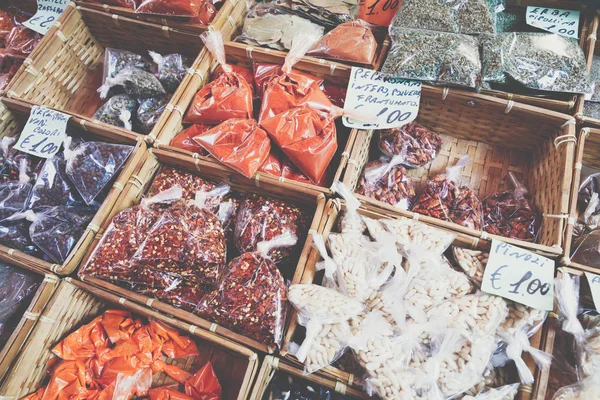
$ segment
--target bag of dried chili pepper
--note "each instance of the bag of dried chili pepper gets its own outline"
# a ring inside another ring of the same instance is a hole
[[[472,189],[466,186],[459,186],[455,183],[460,179],[460,172],[463,167],[472,162],[470,156],[462,156],[454,166],[446,167],[446,175],[438,175],[428,181],[425,186],[417,202],[413,207],[411,211],[421,214],[448,221],[476,230],[481,230],[483,223],[483,210],[481,202]]]
[[[309,50],[307,54],[313,56],[364,64],[370,64],[374,61],[378,45],[375,37],[368,24],[358,20],[342,23],[327,33]]]
[[[302,183],[311,184],[310,180],[295,167],[279,149],[272,147],[269,156],[260,168],[259,171],[282,179],[298,181]],[[320,187],[323,182],[319,182]]]
[[[293,233],[287,232],[269,240],[258,244],[255,251],[243,253],[238,257],[230,261],[222,280],[216,289],[209,293],[202,302],[197,311],[200,316],[251,338],[272,347],[280,348],[283,336],[283,331],[286,318],[286,307],[287,293],[285,281],[273,259],[268,254],[277,254],[277,247],[289,248],[297,243],[297,238]]]
[[[251,195],[242,201],[237,213],[234,236],[234,242],[240,253],[256,251],[259,243],[272,240],[276,237],[290,232],[301,240],[308,226],[308,217],[307,213],[295,205],[285,202],[260,196]],[[279,263],[289,258],[298,248],[295,243],[287,247],[282,245],[272,248],[268,255],[273,262]]]
[[[484,222],[483,228],[486,232],[506,237],[527,241],[536,241],[539,226],[535,225],[538,221],[536,212],[528,199],[528,191],[523,184],[514,173],[509,172],[508,176],[512,184],[514,189],[510,191],[499,192],[488,197],[483,200]]]
[[[142,0],[135,10],[135,13],[155,14],[169,16],[192,17],[198,16],[201,6],[201,0]]]
[[[316,38],[312,35],[299,33],[294,37],[292,47],[286,57],[282,70],[283,74],[277,76],[269,80],[264,87],[264,93],[259,118],[261,122],[293,108],[300,107],[306,105],[313,109],[325,112],[332,112],[333,105],[327,96],[320,87],[322,80],[303,73],[299,73],[292,68],[305,54],[314,43]],[[257,81],[257,87],[262,87]]]
[[[16,142],[17,137],[3,137],[0,142],[0,184],[11,182],[24,182],[25,176],[29,178],[29,181],[34,182],[43,165],[43,160],[27,153],[20,152],[12,147],[13,143]]]
[[[67,137],[64,142],[64,157],[66,164],[65,170],[68,176],[80,195],[88,205],[92,204],[96,198],[103,190],[110,181],[118,174],[133,150],[133,146],[100,142],[82,142],[77,145],[72,145],[72,137]]]
[[[176,135],[171,141],[170,146],[191,152],[197,154],[201,156],[205,156],[209,154],[204,148],[194,141],[193,142],[193,137],[198,136],[212,127],[208,125],[198,124],[194,124],[187,128],[183,130]]]
[[[215,17],[218,12],[218,10],[211,2],[206,0],[201,1],[200,9],[197,16],[193,17],[189,20],[189,23],[192,24],[209,25]]]
[[[251,84],[241,75],[235,72],[226,62],[223,40],[221,34],[215,30],[209,30],[201,35],[203,42],[222,67],[225,73],[220,75],[210,83],[202,88],[196,95],[183,122],[189,124],[195,123],[202,124],[218,124],[232,118],[252,118],[253,114],[252,93]]]
[[[330,114],[316,110],[304,105],[304,106],[290,109],[267,119],[262,120],[261,125],[267,132],[269,136],[292,162],[314,183],[320,182],[337,150],[337,138],[335,122]]]
[[[222,163],[237,171],[248,178],[252,178],[263,164],[269,155],[271,148],[271,144],[266,132],[261,128],[255,120],[251,119],[240,119],[232,118],[203,133],[193,138],[193,140],[207,150],[211,155]]]
[[[380,131],[379,142],[379,147],[384,154],[390,157],[400,154],[406,148],[406,155],[403,163],[406,167],[413,168],[421,167],[432,161],[438,155],[442,142],[442,140],[438,134],[432,131],[415,121],[397,128],[387,129]]]

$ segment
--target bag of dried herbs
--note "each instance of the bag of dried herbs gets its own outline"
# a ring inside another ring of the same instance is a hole
[[[138,102],[133,98],[125,94],[121,94],[112,97],[102,106],[99,108],[93,116],[93,118],[101,122],[129,130],[132,130],[132,122],[136,114],[138,107]]]
[[[484,37],[482,41],[483,52],[482,61],[482,69],[483,81],[502,83],[509,78],[530,89],[556,92],[587,93],[592,91],[590,75],[586,70],[586,64],[585,55],[576,40],[549,33],[517,33],[513,32]]]
[[[138,54],[124,50],[112,48],[106,48],[105,51],[104,63],[103,84],[107,78],[114,78],[122,70],[128,67],[140,69],[149,72],[154,72],[154,67],[151,61]]]
[[[135,131],[140,133],[147,134],[151,132],[168,105],[170,98],[169,94],[164,96],[154,97],[142,100],[137,110],[135,122]]]
[[[149,53],[154,63],[157,64],[158,70],[158,78],[165,90],[169,93],[174,93],[182,81],[185,74],[190,65],[190,63],[188,59],[180,54],[171,54],[163,56],[155,52],[151,51]]]
[[[114,78],[107,78],[104,84],[98,89],[101,99],[107,98],[110,89],[115,86],[122,86],[127,94],[137,99],[144,99],[159,96],[167,93],[156,76],[151,73],[138,68],[126,67],[119,72]]]
[[[382,69],[383,73],[402,78],[434,82],[443,84],[472,87],[476,87],[481,70],[481,66],[479,54],[479,42],[477,38],[467,35],[418,29],[400,28],[390,28],[390,34],[392,41],[392,45]]]

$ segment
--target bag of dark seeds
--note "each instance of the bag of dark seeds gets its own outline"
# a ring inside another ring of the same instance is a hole
[[[41,251],[37,247],[32,241],[29,235],[29,229],[31,222],[27,220],[25,213],[21,210],[0,221],[0,244],[23,252],[30,255],[40,255]]]
[[[27,160],[23,158],[19,161],[21,166],[20,171],[19,180],[2,183],[0,185],[0,220],[7,218],[15,213],[25,209],[27,201],[33,187],[31,180],[28,174],[28,167]]]
[[[24,173],[29,177],[31,181],[35,180],[36,174],[42,166],[43,160],[32,155],[15,150],[12,146],[16,142],[17,138],[15,137],[4,137],[0,142],[0,184],[10,182],[17,182],[22,180],[23,178],[22,174]]]
[[[171,96],[166,95],[162,96],[149,98],[141,101],[136,114],[136,118],[135,131],[140,133],[147,134],[151,132],[168,105]]]
[[[38,210],[42,207],[67,206],[73,206],[85,204],[71,183],[66,173],[66,163],[63,154],[58,154],[46,160],[32,189],[27,208]]]
[[[115,177],[122,167],[133,150],[133,146],[100,142],[84,142],[77,145],[71,145],[71,137],[67,137],[64,144],[65,148],[64,152],[64,156],[66,164],[65,170],[67,175],[87,205],[92,205],[96,198],[110,181]]]
[[[93,117],[99,121],[105,123],[130,130],[132,130],[132,121],[136,113],[138,106],[138,102],[130,96],[123,94],[112,97],[102,106],[97,110]]]
[[[120,71],[128,67],[143,70],[151,73],[154,72],[154,67],[151,61],[138,54],[123,50],[111,48],[106,48],[105,51],[104,66],[103,83],[105,83],[107,78],[113,78],[117,76]]]
[[[52,207],[36,213],[31,210],[25,212],[26,217],[31,223],[29,230],[29,235],[33,243],[39,248],[54,262],[62,264],[68,256],[72,248],[83,234],[87,226],[95,215],[96,210],[92,208],[82,207]]]
[[[146,99],[151,97],[155,97],[166,94],[165,90],[156,76],[149,72],[137,68],[127,67],[119,72],[114,78],[107,78],[104,84],[98,89],[101,99],[106,99],[111,88],[115,86],[123,86],[125,93],[136,99]]]
[[[180,54],[171,54],[163,56],[156,52],[150,51],[149,53],[151,58],[158,68],[158,78],[165,90],[169,93],[174,93],[183,79],[186,72],[190,65],[190,63],[188,59]]]

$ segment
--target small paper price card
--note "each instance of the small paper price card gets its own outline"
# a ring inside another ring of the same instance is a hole
[[[66,114],[38,106],[34,106],[31,112],[28,120],[15,146],[17,150],[24,152],[43,158],[50,158],[58,152],[66,136],[66,128],[70,116]]]
[[[345,101],[344,109],[354,114],[373,119],[367,123],[344,117],[343,122],[346,127],[364,129],[382,129],[402,126],[416,119],[419,109],[421,90],[421,82],[390,77],[379,72],[365,68],[353,67]]]
[[[580,14],[580,11],[567,10],[551,8],[528,6],[526,12],[526,23],[531,26],[564,36],[572,38],[578,38]]]
[[[366,22],[377,25],[387,27],[391,22],[399,6],[403,2],[400,0],[358,0],[358,14],[357,18]]]
[[[592,295],[593,302],[595,307],[597,311],[600,309],[599,304],[600,306],[600,276],[589,272],[585,272],[586,277],[588,281]]]
[[[555,261],[518,247],[493,239],[488,261],[485,269],[481,290],[487,293],[503,297],[533,308],[549,311],[553,310],[554,286],[554,273]]]
[[[37,0],[37,12],[33,17],[22,23],[27,27],[43,35],[44,36],[64,11],[69,3],[69,0]]]

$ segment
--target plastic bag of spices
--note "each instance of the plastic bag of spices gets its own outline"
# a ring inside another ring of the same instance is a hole
[[[405,151],[405,156],[402,164],[410,168],[417,168],[426,165],[434,159],[438,154],[442,144],[442,140],[439,135],[414,120],[410,123],[397,128],[387,129],[380,131],[379,140],[379,147],[383,153],[390,157],[398,155]]]
[[[31,178],[28,174],[28,163],[26,158],[20,158],[20,167],[19,180],[0,183],[0,221],[16,213],[25,209],[33,186]]]
[[[137,7],[136,2],[136,0],[95,0],[103,4],[105,4],[115,6],[128,8],[133,10]]]
[[[154,67],[151,61],[138,54],[124,50],[112,48],[106,48],[103,67],[104,68],[103,75],[103,83],[105,83],[107,78],[115,78],[120,71],[128,67],[131,68],[135,68],[149,72],[154,72]]]
[[[29,228],[31,224],[25,217],[20,209],[19,211],[0,221],[0,243],[3,245],[13,249],[19,250],[27,254],[39,256],[41,252],[39,248],[33,243],[29,235]]]
[[[218,12],[218,10],[209,0],[201,1],[200,11],[196,17],[192,17],[188,22],[192,24],[209,25],[215,17]]]
[[[286,233],[290,233],[301,239],[308,225],[308,214],[293,204],[260,196],[251,195],[242,201],[237,214],[235,226],[234,241],[240,253],[255,252],[259,243],[272,240],[276,237]],[[292,255],[297,248],[296,242],[289,246],[279,246],[272,248],[268,255],[273,262],[280,263]]]
[[[371,64],[375,58],[378,45],[374,35],[370,28],[364,23],[360,21],[354,21],[341,24],[323,36],[307,53],[308,55],[363,64]]]
[[[182,191],[182,198],[185,200],[194,200],[198,191],[205,192],[209,192],[217,187],[217,183],[203,178],[187,171],[181,170],[168,166],[163,166],[155,177],[147,193],[147,197],[152,197],[173,187],[179,186]]]
[[[298,181],[299,182],[310,184],[312,182],[295,167],[279,149],[272,147],[269,156],[260,168],[259,171],[282,179]],[[318,185],[321,186],[323,182],[319,182]]]
[[[161,277],[166,274],[174,279],[182,280],[201,285],[216,285],[225,267],[226,259],[226,241],[222,223],[215,214],[210,211],[210,203],[206,201],[207,197],[220,197],[229,192],[229,187],[224,184],[208,192],[198,192],[196,200],[190,201],[181,201],[173,205],[163,213],[150,230],[146,238],[134,255],[132,261],[139,271],[139,282],[152,287],[157,273]],[[205,198],[200,200],[199,193]]]
[[[286,247],[295,246],[298,237],[289,232],[258,244],[254,252],[245,252],[229,262],[222,280],[216,289],[205,297],[197,312],[202,317],[226,327],[267,345],[279,348],[281,344],[286,316],[286,308],[287,292],[285,282],[274,261],[270,258],[268,254],[277,254],[276,248],[282,246]]]
[[[330,114],[312,109],[307,105],[290,109],[267,119],[262,120],[261,125],[271,138],[291,161],[314,183],[318,183],[322,178],[337,149],[337,138],[335,122]]]
[[[234,72],[242,76],[249,85],[252,92],[254,95],[254,79],[252,71],[248,68],[233,64],[227,64],[225,68],[230,67],[232,72]],[[224,70],[222,65],[219,65],[214,71],[212,75],[212,79],[214,80],[218,79],[221,75],[226,74],[226,71]]]
[[[316,38],[312,36],[304,34],[300,32],[294,38],[292,47],[286,56],[284,64],[282,68],[283,74],[270,80],[265,89],[259,117],[259,121],[263,121],[293,108],[304,106],[308,106],[313,109],[325,112],[332,112],[333,106],[331,102],[320,86],[321,80],[306,74],[297,72],[291,69],[305,54],[315,42]]]
[[[201,0],[141,0],[135,11],[136,13],[155,14],[169,16],[194,17],[198,15],[201,7]]]
[[[190,123],[217,124],[233,118],[251,118],[253,115],[251,82],[247,82],[243,76],[233,71],[226,61],[222,35],[214,30],[209,30],[201,35],[203,42],[222,67],[225,72],[200,90],[196,95],[183,123]]]
[[[571,262],[575,262],[589,267],[600,268],[600,229],[593,229],[590,233],[580,236],[574,244],[574,249],[571,255]]]
[[[149,53],[154,63],[156,63],[158,67],[158,77],[165,90],[169,93],[174,93],[183,79],[190,64],[189,60],[181,54],[171,54],[163,56],[156,52],[150,51]]]
[[[72,145],[72,141],[71,137],[67,137],[64,142],[64,157],[66,165],[65,169],[67,175],[81,196],[88,205],[92,204],[96,198],[103,190],[110,181],[118,174],[133,150],[133,146],[100,142],[83,142],[78,145]]]
[[[24,183],[27,176],[31,182],[35,181],[40,170],[43,165],[43,160],[30,154],[21,152],[15,149],[11,146],[16,142],[17,137],[5,137],[0,140],[0,184],[11,182],[19,182]]]
[[[510,171],[508,176],[514,188],[512,191],[507,191],[496,193],[489,197],[483,199],[484,222],[483,229],[487,232],[505,237],[528,241],[535,241],[537,236],[538,228],[536,225],[537,215],[528,198],[528,191],[521,181]]]
[[[473,190],[466,186],[459,186],[455,183],[460,177],[460,170],[471,162],[470,156],[462,156],[454,166],[446,167],[446,175],[438,175],[428,181],[412,211],[418,213],[447,221],[453,222],[475,230],[480,230],[483,225],[483,211],[481,202],[473,191]]]
[[[96,209],[84,207],[52,207],[36,213],[30,210],[23,213],[25,218],[31,222],[29,230],[29,234],[33,243],[45,253],[54,262],[62,264],[68,256],[71,250],[83,234],[89,223],[96,213]]]
[[[137,100],[125,94],[120,94],[112,97],[96,111],[92,118],[101,122],[129,130],[132,130],[132,125],[138,106]]]
[[[211,126],[202,124],[194,124],[189,127],[183,130],[176,135],[171,141],[170,146],[191,152],[197,154],[201,156],[205,156],[209,154],[204,148],[194,141],[193,138],[205,132],[211,128]]]
[[[110,89],[116,86],[122,86],[127,94],[132,97],[138,99],[144,99],[161,96],[167,93],[156,76],[149,72],[133,67],[125,67],[113,78],[107,78],[104,84],[97,89],[101,99],[107,98]]]
[[[28,201],[28,207],[37,210],[42,207],[65,206],[74,206],[84,204],[83,200],[70,181],[66,172],[66,162],[62,154],[58,154],[46,160],[32,189],[30,197]]]
[[[20,24],[16,24],[5,38],[5,47],[7,51],[16,56],[21,56],[24,58],[30,54],[38,44],[43,37],[42,35]]]
[[[136,113],[135,126],[135,131],[144,134],[148,134],[151,132],[165,110],[170,100],[169,94],[164,96],[154,97],[142,100],[140,103]]]
[[[271,149],[271,143],[266,133],[254,119],[240,119],[232,118],[201,134],[192,139],[199,144],[205,149],[215,158],[224,164],[237,171],[248,178],[252,178],[268,157]]]

